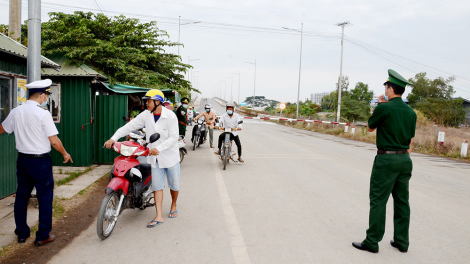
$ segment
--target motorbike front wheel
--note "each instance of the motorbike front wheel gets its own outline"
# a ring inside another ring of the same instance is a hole
[[[184,154],[183,150],[180,149],[179,151],[180,155],[180,162],[181,164],[184,158]]]
[[[199,136],[197,135],[196,135],[193,140],[193,151],[194,151],[197,145],[199,140]]]
[[[227,169],[226,168],[227,162],[228,162],[229,154],[230,151],[228,147],[225,147],[223,161],[223,170]]]
[[[119,202],[119,196],[117,192],[113,192],[106,195],[103,201],[99,211],[97,225],[97,233],[101,240],[108,238],[111,234],[117,222],[117,217],[114,216],[116,211],[118,210]]]

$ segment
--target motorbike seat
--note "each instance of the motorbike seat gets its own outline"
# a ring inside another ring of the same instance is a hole
[[[137,159],[140,163],[139,167],[141,172],[143,176],[144,177],[145,177],[151,174],[151,164],[147,163],[147,158],[145,157],[138,157]]]

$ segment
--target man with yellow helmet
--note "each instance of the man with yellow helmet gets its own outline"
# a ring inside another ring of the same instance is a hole
[[[119,128],[111,138],[104,144],[108,149],[112,147],[113,143],[122,137],[127,136],[131,131],[140,129],[145,127],[146,131],[147,142],[149,142],[150,136],[155,133],[160,133],[160,138],[156,142],[148,144],[150,151],[146,161],[152,165],[152,189],[154,192],[154,196],[156,208],[156,217],[146,227],[153,227],[160,225],[164,222],[162,212],[163,190],[165,186],[165,173],[169,185],[172,201],[169,217],[174,219],[177,215],[176,203],[179,191],[180,163],[179,149],[177,144],[179,136],[178,121],[176,114],[163,106],[164,96],[160,90],[153,89],[148,91],[142,99],[146,101],[147,110],[141,113],[123,127]]]

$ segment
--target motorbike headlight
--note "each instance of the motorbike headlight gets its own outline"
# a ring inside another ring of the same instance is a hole
[[[138,156],[139,156],[145,153],[145,151],[140,151],[142,152],[136,152],[135,155]]]
[[[113,148],[115,151],[119,153],[119,149],[115,146],[117,145],[114,145]]]
[[[133,153],[138,147],[130,147],[125,145],[121,145],[121,149],[120,153],[124,156],[131,156]]]

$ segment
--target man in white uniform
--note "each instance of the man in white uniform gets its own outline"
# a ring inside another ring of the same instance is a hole
[[[124,126],[117,130],[113,136],[109,140],[105,142],[105,146],[109,149],[119,139],[127,135],[131,132],[145,127],[146,131],[147,142],[149,142],[150,136],[155,133],[159,133],[161,137],[157,141],[148,145],[150,151],[147,159],[152,167],[152,189],[154,192],[154,196],[156,208],[156,217],[146,227],[155,227],[164,223],[162,211],[163,191],[165,184],[165,173],[169,185],[172,202],[169,217],[173,218],[177,217],[176,203],[179,192],[180,164],[179,148],[177,144],[179,136],[178,120],[174,112],[163,107],[164,95],[160,90],[153,89],[148,91],[142,99],[147,100],[146,104],[148,110],[144,111]]]
[[[64,156],[64,164],[69,161],[73,162],[70,155],[65,150],[60,140],[57,136],[58,132],[54,123],[50,112],[45,109],[50,94],[50,87],[53,82],[49,79],[38,81],[25,85],[29,91],[29,100],[24,104],[19,106],[12,110],[4,121],[0,126],[0,135],[6,132],[15,134],[16,149],[18,150],[17,169],[17,180],[18,184],[15,201],[14,212],[16,226],[15,233],[18,237],[18,243],[25,243],[26,239],[30,236],[30,229],[27,223],[27,207],[29,198],[34,187],[37,189],[37,197],[39,205],[39,226],[36,235],[35,245],[39,246],[55,241],[55,236],[50,233],[52,226],[52,212],[54,181],[52,170],[52,160],[50,155],[51,145]]]

